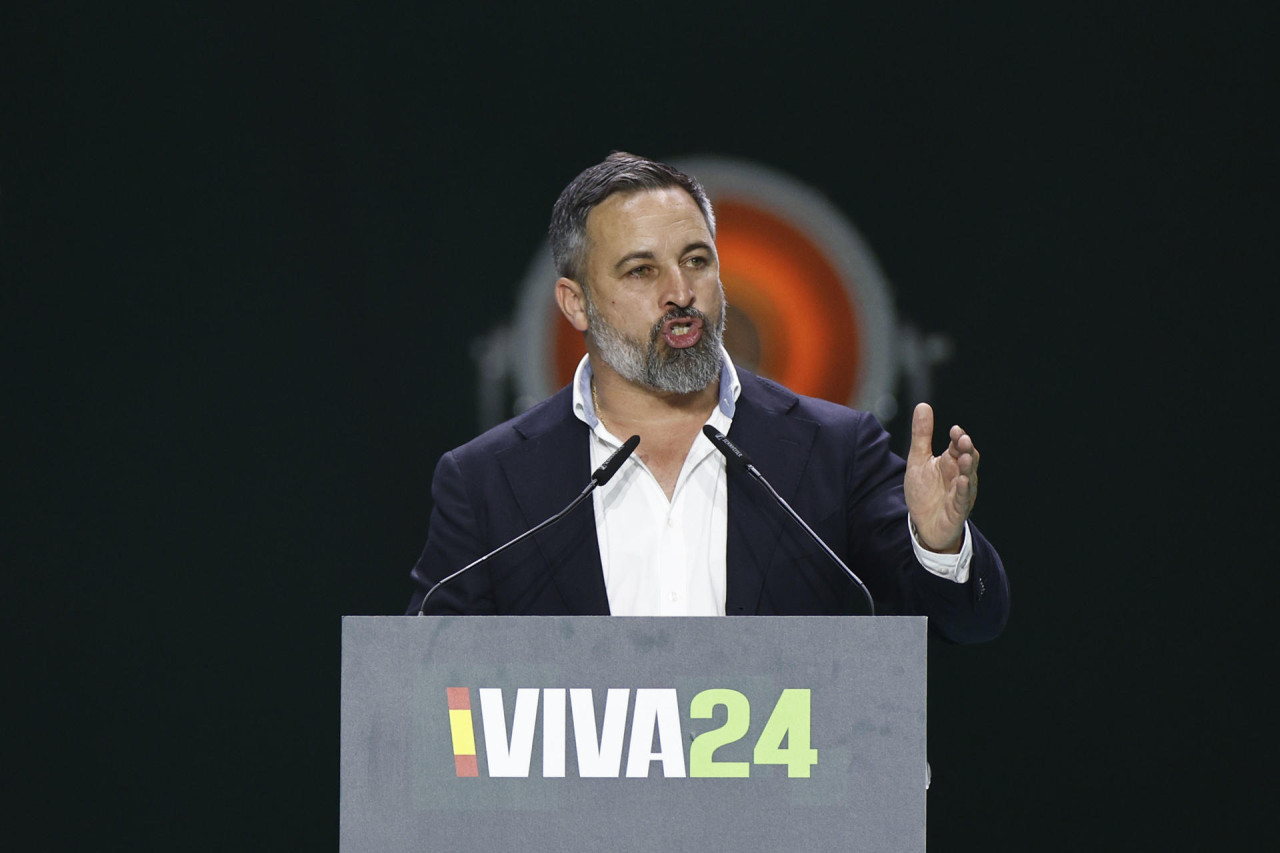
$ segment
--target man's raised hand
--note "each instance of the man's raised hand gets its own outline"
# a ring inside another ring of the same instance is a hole
[[[904,484],[907,507],[921,543],[930,550],[940,553],[958,553],[963,542],[964,525],[976,501],[979,454],[970,436],[959,426],[952,426],[949,433],[950,444],[937,458],[932,455],[932,438],[934,426],[934,414],[931,406],[922,402],[917,405],[913,413],[911,441]]]

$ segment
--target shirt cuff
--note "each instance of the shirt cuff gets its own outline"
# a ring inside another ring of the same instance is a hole
[[[914,552],[918,562],[931,573],[958,583],[967,583],[973,552],[972,541],[968,521],[965,522],[963,542],[959,554],[940,554],[929,550],[920,542],[914,525],[908,515],[908,528]]]

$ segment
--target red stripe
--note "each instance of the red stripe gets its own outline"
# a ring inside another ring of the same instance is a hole
[[[456,773],[457,777],[478,777],[478,763],[477,756],[473,755],[455,755],[455,761]]]
[[[463,687],[447,687],[448,707],[449,710],[471,710],[470,697],[470,693],[469,688]]]

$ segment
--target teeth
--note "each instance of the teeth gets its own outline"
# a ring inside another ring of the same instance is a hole
[[[672,327],[672,333],[677,336],[682,336],[688,334],[691,329],[691,325],[678,325]]]

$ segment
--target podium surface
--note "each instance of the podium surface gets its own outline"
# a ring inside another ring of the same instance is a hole
[[[342,626],[341,851],[674,851],[921,851],[925,850],[926,726],[926,620],[922,617],[344,617]]]

